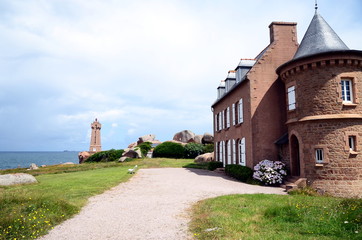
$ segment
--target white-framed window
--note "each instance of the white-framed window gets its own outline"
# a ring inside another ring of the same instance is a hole
[[[226,128],[229,128],[230,126],[230,109],[228,106],[225,113],[226,113]]]
[[[217,131],[220,131],[222,126],[221,127],[222,122],[221,118],[221,114],[220,111],[217,115],[217,120],[218,118],[217,123]]]
[[[352,80],[350,79],[341,79],[341,86],[342,100],[343,102],[352,103],[353,101],[353,95],[352,84]]]
[[[349,148],[351,151],[356,151],[356,136],[348,136],[348,140]]]
[[[219,159],[220,162],[224,162],[223,153],[224,155],[224,142],[222,141],[220,142],[219,153],[220,153],[219,156],[220,156]]]
[[[237,123],[243,123],[243,99],[240,99],[237,104]]]
[[[219,142],[215,142],[215,161],[219,161]]]
[[[243,166],[247,165],[246,164],[246,153],[245,142],[245,138],[243,138],[239,140],[239,162],[240,160],[239,164]]]
[[[232,150],[233,158],[232,156],[233,162],[233,164],[236,164],[236,142],[233,138],[232,141]]]
[[[229,140],[230,141],[226,141],[227,150],[225,151],[227,151],[226,156],[227,154],[227,164],[231,164],[231,156],[232,158],[231,149],[231,141]]]
[[[232,106],[232,124],[235,125],[236,124],[236,120],[235,115],[236,117],[235,107],[235,103],[233,103]]]
[[[296,105],[295,90],[295,86],[290,86],[292,87],[289,87],[287,91],[288,101],[288,110],[292,110],[296,109]]]
[[[319,163],[323,163],[324,161],[324,152],[322,148],[317,148],[316,150],[315,148],[315,152],[316,162]]]
[[[226,142],[224,141],[222,141],[222,157],[223,167],[225,167],[226,163]]]
[[[219,131],[223,129],[223,111],[222,111],[220,112],[219,113],[219,130],[218,128]]]

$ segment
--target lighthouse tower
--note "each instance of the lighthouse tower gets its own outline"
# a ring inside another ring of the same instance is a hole
[[[92,132],[91,133],[90,147],[89,152],[92,153],[100,152],[101,150],[101,137],[100,133],[101,129],[101,125],[96,118],[94,122],[91,125]]]

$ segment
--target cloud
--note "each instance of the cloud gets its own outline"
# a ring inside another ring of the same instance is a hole
[[[0,2],[0,111],[0,130],[3,136],[0,140],[0,150],[39,150],[88,149],[90,123],[97,117],[102,124],[102,139],[103,149],[122,148],[137,140],[139,136],[152,133],[161,140],[169,140],[177,132],[188,128],[198,134],[212,131],[212,113],[210,107],[216,97],[216,88],[221,80],[226,78],[227,71],[236,67],[240,58],[254,58],[269,42],[268,24],[273,21],[289,21],[298,22],[298,34],[301,39],[314,13],[313,2],[280,0],[270,1],[244,1],[228,0],[224,1],[138,0],[131,1],[99,0],[69,0],[37,1],[6,0]],[[360,2],[356,0],[342,3],[336,0],[320,0],[318,9],[349,47],[360,49],[362,22],[359,16]],[[341,11],[334,11],[337,6]]]

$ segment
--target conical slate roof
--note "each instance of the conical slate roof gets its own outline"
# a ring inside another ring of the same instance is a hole
[[[307,30],[293,59],[315,54],[327,52],[331,51],[346,50],[350,50],[345,44],[328,24],[323,18],[323,17],[316,12]]]

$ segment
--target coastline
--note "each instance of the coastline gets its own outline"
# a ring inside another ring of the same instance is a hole
[[[32,163],[34,163],[38,166],[45,165],[55,165],[62,164],[68,162],[73,162],[74,164],[78,164],[78,151],[0,151],[0,170],[12,169],[21,168],[29,168]]]

